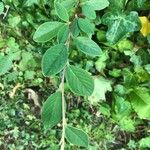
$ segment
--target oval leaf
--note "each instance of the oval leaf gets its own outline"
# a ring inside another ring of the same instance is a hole
[[[88,55],[95,57],[96,56],[100,56],[102,53],[102,51],[100,47],[92,40],[86,37],[77,37],[74,41],[77,48],[79,50]]]
[[[92,23],[87,19],[79,18],[78,20],[78,24],[81,30],[86,33],[93,33],[94,31],[94,24]]]
[[[64,21],[67,22],[69,21],[69,16],[67,11],[65,7],[59,3],[56,2],[55,5],[55,10],[59,18]]]
[[[93,93],[94,87],[94,82],[91,76],[84,70],[80,68],[73,66],[68,66],[66,70],[66,79],[71,90],[73,92],[81,96],[89,96]]]
[[[62,44],[57,44],[59,45],[54,46],[47,50],[43,57],[42,62],[42,66],[43,74],[46,76],[51,76],[56,74],[60,72],[64,67],[67,62],[68,54],[68,52],[66,46]]]
[[[86,147],[86,149],[89,145],[89,139],[87,134],[83,131],[74,127],[68,126],[65,128],[65,136],[68,142],[70,142],[72,144],[79,146]]]
[[[101,10],[109,6],[109,1],[107,0],[88,0],[90,1],[86,1],[85,4],[91,7],[95,10]]]
[[[78,1],[76,0],[64,0],[61,2],[61,6],[62,4],[64,8],[65,7],[67,10],[68,11],[69,11],[77,5]]]
[[[53,94],[44,102],[42,110],[42,120],[44,124],[45,129],[51,128],[58,124],[61,120],[62,118],[62,101],[61,92],[57,92]]]
[[[82,12],[87,18],[92,19],[96,19],[96,13],[94,9],[92,9],[94,8],[88,5],[83,5],[82,8]]]
[[[69,33],[69,26],[67,25],[65,25],[61,27],[57,35],[58,44],[59,43],[65,43],[67,41]]]
[[[76,19],[74,19],[71,25],[71,28],[70,29],[73,36],[76,37],[79,35],[80,31],[80,30],[78,26],[78,20]]]
[[[57,35],[58,32],[60,27],[62,24],[61,22],[57,22],[53,21],[55,22],[46,22],[39,26],[39,27],[36,31],[33,37],[34,41],[37,42],[46,42],[53,38]]]

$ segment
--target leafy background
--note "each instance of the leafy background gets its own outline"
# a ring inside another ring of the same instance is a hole
[[[132,0],[128,1],[124,0],[109,0],[109,7],[101,11],[96,11],[97,17],[94,21],[96,28],[92,38],[101,48],[104,51],[100,58],[96,59],[74,51],[69,55],[75,65],[79,66],[92,73],[95,81],[95,89],[93,95],[84,99],[80,97],[73,96],[69,90],[67,84],[65,85],[67,101],[67,115],[69,123],[82,129],[88,133],[90,138],[90,149],[94,150],[101,149],[150,149],[150,124],[149,122],[150,116],[150,51],[149,47],[150,39],[148,28],[145,32],[140,33],[141,23],[137,16],[144,16],[149,20],[150,0]],[[52,0],[28,0],[24,1],[14,0],[3,0],[0,4],[1,23],[0,42],[0,99],[0,149],[49,149],[54,145],[59,143],[59,139],[61,132],[60,124],[48,132],[44,132],[43,126],[40,113],[41,107],[46,98],[58,87],[59,78],[56,76],[49,79],[43,76],[41,70],[41,59],[43,54],[50,46],[55,44],[55,41],[49,42],[45,44],[38,44],[33,41],[33,35],[38,26],[44,22],[57,19]],[[77,147],[68,145],[68,149],[74,150],[78,149]],[[80,20],[80,27],[82,30],[82,20]],[[84,32],[92,31],[88,28]],[[71,10],[71,14],[75,10]],[[96,7],[95,10],[100,9]]]

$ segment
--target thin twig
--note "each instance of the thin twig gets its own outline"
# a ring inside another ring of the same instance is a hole
[[[64,150],[65,148],[65,128],[66,124],[65,111],[65,104],[64,89],[64,82],[65,74],[65,70],[64,68],[62,75],[61,86],[62,100],[62,136],[60,144],[61,142],[61,149],[59,150]]]

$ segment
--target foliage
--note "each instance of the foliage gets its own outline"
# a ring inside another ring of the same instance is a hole
[[[149,0],[79,0],[28,0],[24,1],[14,0],[3,0],[0,4],[1,25],[0,40],[0,94],[1,100],[0,105],[0,123],[1,127],[0,132],[0,149],[70,149],[74,150],[79,149],[149,149],[150,111],[149,112],[150,99],[150,55],[149,15],[150,4]]]

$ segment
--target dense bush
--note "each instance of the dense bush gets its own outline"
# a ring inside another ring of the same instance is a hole
[[[24,1],[14,0],[3,0],[0,4],[1,25],[0,40],[0,94],[1,100],[0,105],[0,149],[43,149],[72,149],[70,150],[83,149],[95,150],[104,149],[150,149],[150,125],[149,121],[150,117],[150,24],[150,0],[42,0],[28,0]]]

